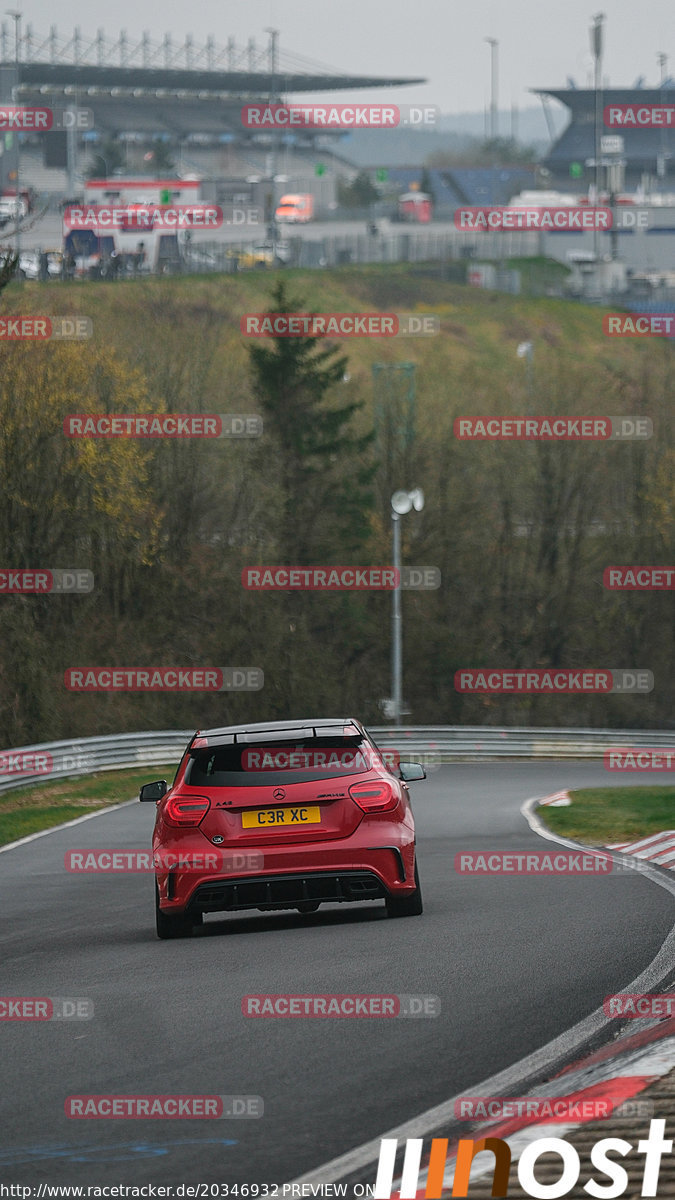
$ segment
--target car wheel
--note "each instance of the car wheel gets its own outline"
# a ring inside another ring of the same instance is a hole
[[[320,902],[314,902],[306,901],[297,905],[297,911],[303,914],[314,913],[320,908]]]
[[[386,901],[387,917],[403,917],[421,915],[423,911],[423,905],[421,888],[417,864],[415,864],[414,876],[416,887],[415,891],[410,895],[405,897],[388,897]]]
[[[157,937],[161,939],[172,939],[190,936],[194,921],[183,914],[168,914],[162,911],[159,904],[159,896],[157,887],[155,884],[155,897],[156,927]]]

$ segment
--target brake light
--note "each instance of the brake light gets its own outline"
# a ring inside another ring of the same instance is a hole
[[[379,812],[388,811],[395,808],[398,802],[398,797],[393,788],[385,781],[375,781],[371,783],[354,784],[349,789],[349,795],[364,812]]]
[[[210,799],[202,797],[181,796],[180,794],[168,800],[164,810],[164,817],[168,824],[178,827],[198,826],[210,808]]]

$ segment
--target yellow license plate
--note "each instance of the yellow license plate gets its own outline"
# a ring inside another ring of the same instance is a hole
[[[282,826],[303,825],[321,822],[320,806],[300,806],[289,808],[280,808],[248,811],[242,814],[242,828],[268,829]]]

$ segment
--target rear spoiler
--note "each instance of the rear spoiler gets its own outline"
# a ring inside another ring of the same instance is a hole
[[[230,745],[241,745],[272,744],[279,741],[303,741],[328,737],[332,738],[363,737],[362,731],[356,726],[348,723],[332,726],[311,726],[296,728],[242,731],[230,733],[216,733],[209,735],[197,730],[188,747],[188,752],[214,747]]]

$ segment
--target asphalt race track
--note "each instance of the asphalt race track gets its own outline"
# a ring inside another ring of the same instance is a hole
[[[76,875],[64,871],[64,854],[69,848],[148,848],[154,807],[131,805],[0,854],[0,991],[3,995],[87,997],[94,1001],[94,1018],[85,1022],[1,1022],[0,1183],[99,1184],[284,1183],[514,1064],[601,1006],[605,994],[623,990],[652,960],[674,923],[673,896],[639,873],[607,877],[465,877],[453,872],[455,852],[551,848],[530,830],[519,810],[523,800],[569,787],[607,783],[602,764],[482,764],[446,766],[412,788],[425,907],[423,917],[388,921],[382,904],[322,907],[316,915],[278,914],[212,918],[189,940],[160,942],[155,936],[151,875]],[[441,1016],[424,1019],[246,1019],[241,1014],[241,997],[251,993],[424,993],[441,997]],[[259,1095],[265,1103],[263,1118],[234,1120],[71,1120],[64,1113],[64,1099],[72,1094],[206,1094]]]

